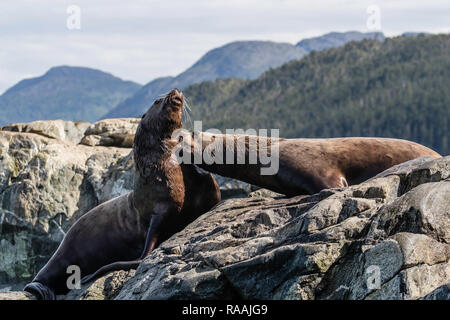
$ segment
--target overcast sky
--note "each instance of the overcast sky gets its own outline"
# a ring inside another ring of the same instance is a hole
[[[0,93],[22,79],[41,75],[54,65],[86,66],[109,72],[124,79],[136,81],[143,84],[159,76],[176,75],[190,66],[209,50],[235,40],[268,40],[295,43],[304,38],[320,35],[332,31],[368,31],[367,22],[371,15],[367,10],[373,4],[380,9],[380,30],[388,36],[398,35],[406,31],[424,31],[437,33],[450,32],[450,0],[371,0],[319,1],[281,0],[80,0],[15,0],[0,2]],[[72,4],[80,8],[80,29],[68,29],[67,22],[73,28],[77,24],[71,19],[74,15],[66,12]]]

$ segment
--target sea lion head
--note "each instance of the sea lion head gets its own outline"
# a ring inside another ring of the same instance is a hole
[[[146,178],[151,176],[153,166],[161,161],[160,151],[167,152],[171,137],[173,132],[182,127],[182,117],[184,98],[183,94],[179,89],[174,89],[163,97],[157,99],[143,116],[136,131],[133,146],[133,151],[136,168],[142,177]]]
[[[175,88],[163,97],[156,99],[152,105],[142,117],[141,121],[139,126],[144,130],[152,133],[156,136],[160,136],[162,138],[170,137],[173,131],[182,127],[182,117],[184,98],[183,92],[176,88]]]

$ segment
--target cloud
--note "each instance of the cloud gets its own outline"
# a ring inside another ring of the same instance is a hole
[[[295,43],[306,37],[316,36],[331,31],[366,30],[367,6],[375,3],[380,7],[382,31],[389,36],[408,31],[449,32],[448,18],[450,10],[449,1],[406,1],[376,1],[356,0],[336,1],[260,0],[198,0],[194,1],[176,0],[131,0],[127,1],[119,0],[66,0],[62,1],[44,0],[15,0],[15,2],[0,2],[0,40],[2,47],[0,54],[0,93],[25,77],[41,75],[51,67],[57,65],[76,65],[97,68],[126,79],[137,81],[143,84],[156,77],[178,74],[190,66],[209,50],[235,40],[269,40]],[[81,8],[81,30],[67,30],[67,7],[74,4]]]

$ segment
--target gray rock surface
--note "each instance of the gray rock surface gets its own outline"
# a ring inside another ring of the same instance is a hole
[[[128,157],[130,150],[116,147],[89,147],[62,140],[45,137],[39,134],[4,131],[0,131],[0,274],[0,283],[29,280],[42,266],[56,248],[71,224],[83,214],[100,203],[113,197],[129,191],[131,172],[127,175],[121,165]]]
[[[450,279],[450,224],[450,185],[449,172],[450,156],[442,159],[411,162],[406,173],[401,166],[367,182],[344,189],[325,190],[316,195],[285,198],[256,197],[226,200],[162,244],[139,266],[134,277],[127,281],[116,299],[202,299],[225,298],[268,299],[433,299],[446,298]]]
[[[128,148],[132,148],[135,133],[140,120],[139,118],[119,118],[117,119],[108,119],[99,121],[91,125],[86,131],[84,136],[81,141],[81,144],[92,146],[112,146]]]
[[[37,121],[30,123],[9,125],[0,129],[0,285],[29,281],[40,269],[54,252],[70,226],[82,215],[99,204],[133,190],[134,165],[131,148],[124,148],[133,138],[139,119],[130,119],[112,119],[100,121],[94,124],[58,120],[50,121]],[[217,176],[224,197],[247,195],[251,188],[248,184]],[[79,143],[82,138],[98,136],[102,139],[112,139],[113,143],[103,143],[84,145]]]
[[[74,289],[65,296],[58,297],[58,299],[71,300],[111,300],[115,298],[122,288],[125,283],[135,274],[135,270],[125,271],[121,270],[119,271],[112,272],[90,283],[81,286],[80,289]]]
[[[73,142],[74,143],[79,143],[88,127],[91,125],[87,122],[77,122],[58,120],[49,120],[47,121],[36,121],[28,123],[22,123],[12,124],[5,126],[0,129],[3,131],[21,132],[30,133],[34,133],[50,138]]]
[[[450,283],[448,283],[434,290],[421,299],[422,300],[450,300]]]

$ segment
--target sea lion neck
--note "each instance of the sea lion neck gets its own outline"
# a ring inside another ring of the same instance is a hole
[[[165,154],[169,154],[168,147],[164,136],[156,135],[151,134],[148,130],[144,130],[140,125],[137,130],[134,142],[133,149],[133,154],[136,168],[137,172],[141,177],[145,178],[151,175],[151,171],[153,171],[159,167],[159,162],[163,159]],[[150,149],[153,152],[149,152]]]
[[[182,114],[184,98],[183,94],[179,89],[174,89],[163,98],[158,98],[143,116],[136,131],[133,147],[133,153],[138,174],[145,179],[152,175],[152,172],[163,170],[162,165],[171,154],[173,146],[170,142],[173,132],[182,127]]]

